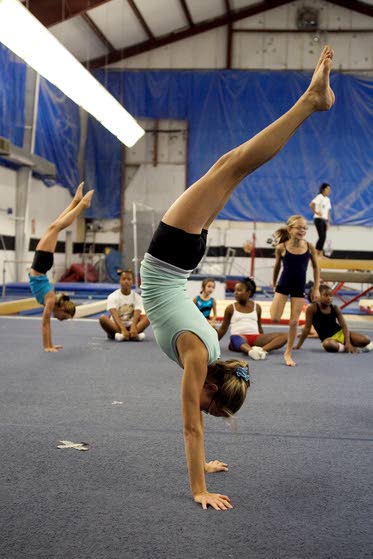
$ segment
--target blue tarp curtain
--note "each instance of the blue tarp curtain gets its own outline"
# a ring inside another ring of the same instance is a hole
[[[38,113],[35,142],[35,153],[56,164],[57,172],[57,181],[44,180],[47,185],[59,183],[74,193],[79,181],[78,161],[80,137],[80,118],[78,106],[67,97],[57,88],[42,77],[40,83]],[[23,146],[26,73],[26,65],[5,47],[0,43],[0,135],[8,139],[19,147]]]
[[[319,185],[326,180],[332,184],[333,223],[338,224],[373,225],[373,173],[371,164],[373,119],[373,80],[333,73],[332,84],[338,101],[330,113],[316,113],[300,128],[280,154],[243,181],[218,217],[233,220],[284,221],[289,215],[301,213],[310,218],[309,202],[318,192]],[[196,71],[147,71],[103,72],[96,75],[135,118],[174,119],[186,119],[189,125],[188,146],[188,185],[199,179],[222,154],[248,139],[286,111],[306,88],[311,74],[296,72]],[[86,155],[86,176],[90,186],[96,189],[98,195],[92,208],[92,215],[99,217],[116,217],[120,214],[119,195],[121,179],[121,152],[119,142],[112,136],[104,132],[101,125],[91,119],[88,135]]]
[[[39,102],[35,144],[35,153],[54,163],[57,169],[57,182],[68,188],[73,195],[79,183],[79,175],[78,162],[80,139],[80,118],[79,107],[57,88],[44,78],[40,78]],[[55,184],[55,182],[51,183],[48,180],[47,184]]]
[[[20,62],[18,58],[11,54],[9,50],[0,43],[0,136],[4,137],[13,143],[18,146],[22,146],[23,140],[24,124],[25,83],[26,71],[25,65]]]
[[[373,79],[333,73],[332,85],[336,93],[337,103],[331,112],[313,115],[296,133],[281,153],[243,181],[220,214],[220,219],[259,221],[283,221],[291,214],[302,213],[310,219],[309,201],[317,194],[320,183],[327,180],[332,186],[333,222],[337,224],[373,225],[373,173],[371,164],[373,119]],[[286,111],[306,88],[311,74],[295,72],[204,71],[98,71],[96,76],[135,118],[188,120],[188,185],[199,179],[222,154],[245,141]],[[78,180],[78,161],[80,134],[79,108],[43,78],[41,83],[35,152],[55,163],[58,171],[58,182],[74,193]],[[102,127],[95,119],[89,118],[85,159],[85,179],[88,186],[96,189],[90,217],[109,218],[120,216],[120,193],[122,166],[122,147],[119,141]],[[23,127],[25,68],[0,44],[0,134],[22,146]]]

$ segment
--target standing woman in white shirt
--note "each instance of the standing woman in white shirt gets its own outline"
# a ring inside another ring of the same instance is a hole
[[[330,217],[331,203],[329,197],[331,190],[329,183],[322,183],[319,190],[319,194],[312,200],[309,206],[314,213],[314,221],[318,234],[319,238],[315,246],[318,256],[323,256],[323,249],[326,238],[327,230],[330,224]]]

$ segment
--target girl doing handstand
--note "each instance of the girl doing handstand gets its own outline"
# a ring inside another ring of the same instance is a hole
[[[66,294],[56,294],[52,285],[49,281],[46,273],[53,267],[54,253],[59,232],[73,223],[77,216],[81,214],[84,209],[90,206],[90,202],[94,192],[93,189],[83,196],[83,182],[78,187],[74,197],[70,204],[48,228],[46,232],[40,240],[37,245],[32,265],[29,274],[30,288],[34,296],[39,303],[44,306],[42,318],[42,341],[45,352],[56,352],[62,348],[62,346],[53,344],[52,341],[50,321],[52,314],[56,318],[61,321],[72,318],[75,313],[75,305]]]
[[[216,331],[208,323],[186,292],[186,282],[191,272],[198,264],[205,251],[208,228],[242,179],[276,155],[305,120],[315,112],[330,109],[334,102],[334,96],[329,84],[329,76],[333,54],[331,48],[325,47],[320,57],[308,89],[289,111],[250,140],[222,156],[204,176],[184,192],[167,211],[154,235],[141,266],[142,294],[145,311],[152,325],[156,340],[162,350],[184,370],[182,380],[182,409],[185,449],[191,489],[194,500],[206,509],[209,504],[218,511],[232,508],[229,496],[208,492],[205,479],[205,472],[227,470],[227,465],[219,460],[205,464],[203,411],[215,416],[229,416],[238,411],[245,399],[250,382],[246,362],[236,361],[219,361],[220,350]]]

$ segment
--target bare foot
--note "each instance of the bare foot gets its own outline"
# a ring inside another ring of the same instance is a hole
[[[295,363],[292,358],[290,353],[284,353],[284,360],[286,364],[287,365],[292,367],[296,365],[296,361]]]
[[[81,182],[77,188],[73,199],[76,204],[80,202],[82,200],[83,196],[84,181],[82,182]]]
[[[94,193],[94,190],[92,189],[85,194],[81,201],[84,207],[88,208],[91,204],[91,200]]]
[[[329,80],[333,57],[333,51],[330,46],[325,46],[321,54],[317,64],[310,84],[305,94],[312,103],[315,111],[322,111],[329,110],[335,102],[335,96],[330,86]]]

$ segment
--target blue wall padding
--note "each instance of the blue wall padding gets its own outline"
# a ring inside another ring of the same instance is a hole
[[[24,125],[25,87],[26,69],[25,65],[5,47],[0,42],[0,136],[7,138],[16,145],[21,147],[23,143]]]
[[[373,214],[371,202],[373,194],[373,178],[370,165],[373,124],[373,80],[333,73],[331,81],[338,101],[330,113],[319,113],[312,116],[293,137],[278,156],[243,181],[218,218],[234,220],[282,221],[292,214],[302,213],[308,218],[312,218],[308,205],[317,192],[321,182],[328,181],[332,184],[333,222],[337,224],[373,225]],[[96,76],[135,118],[155,118],[186,119],[189,125],[188,144],[188,185],[199,179],[221,155],[254,135],[288,109],[306,88],[310,79],[310,73],[288,72],[212,71],[99,71]],[[105,132],[100,124],[91,119],[86,152],[86,176],[89,183],[98,192],[92,204],[91,217],[117,217],[120,213],[121,158],[119,141]]]
[[[373,176],[371,164],[373,119],[373,79],[333,73],[331,81],[338,101],[330,112],[313,115],[296,133],[281,153],[242,182],[220,215],[221,219],[257,221],[284,221],[289,215],[301,213],[311,219],[308,203],[316,194],[321,182],[328,181],[332,184],[333,224],[373,225]],[[187,173],[188,185],[199,179],[221,155],[250,138],[285,112],[306,88],[310,79],[310,73],[290,72],[224,71],[99,71],[95,75],[135,118],[188,120],[188,152]],[[78,161],[80,137],[80,120],[78,107],[56,88],[41,78],[35,152],[55,163],[57,167],[57,181],[73,193],[79,181]],[[94,119],[89,118],[86,148],[85,175],[87,186],[96,189],[89,217],[108,218],[118,217],[121,213],[120,194],[122,179],[122,145]],[[26,66],[0,44],[0,134],[18,145],[22,145],[24,126],[25,81]]]
[[[68,188],[73,195],[79,182],[78,160],[80,140],[80,120],[79,107],[61,91],[42,77],[40,81],[39,102],[36,134],[35,153],[56,164],[57,172],[56,181]]]

